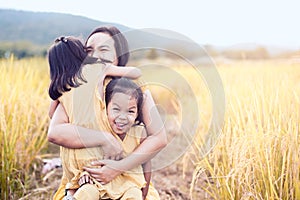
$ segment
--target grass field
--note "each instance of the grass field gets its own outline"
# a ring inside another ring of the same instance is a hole
[[[183,86],[181,81],[171,80],[167,83],[162,82],[169,87],[152,86],[152,92],[164,115],[169,136],[177,133],[176,127],[186,121],[190,124],[196,123],[195,116],[199,117],[199,124],[196,128],[196,138],[193,150],[187,151],[184,158],[193,162],[193,175],[190,198],[197,199],[199,193],[195,193],[192,189],[201,187],[203,193],[201,197],[211,199],[280,199],[293,200],[300,199],[300,142],[299,133],[300,111],[300,64],[283,61],[239,61],[237,62],[217,63],[217,68],[223,83],[226,98],[225,115],[220,137],[214,139],[217,145],[204,159],[198,151],[202,148],[203,136],[210,134],[209,129],[214,105],[211,101],[210,92],[206,85],[204,80],[200,80],[193,70],[183,64],[172,63],[174,71],[191,85],[192,90],[188,91]],[[50,99],[47,94],[49,75],[47,61],[42,58],[20,60],[10,59],[0,60],[0,133],[1,143],[0,152],[1,156],[0,199],[18,199],[38,190],[43,177],[40,172],[42,164],[41,159],[49,153],[53,153],[46,138],[46,134],[49,121],[47,114]],[[154,73],[147,73],[148,79],[157,79],[168,80],[167,71],[157,68]],[[193,109],[194,99],[199,109]],[[188,109],[188,114],[181,114],[183,109]],[[179,131],[194,131],[187,127]],[[189,168],[184,161],[183,170]],[[179,98],[178,94],[186,94]]]
[[[222,129],[222,134],[216,147],[208,157],[198,163],[198,170],[195,176],[199,175],[203,172],[209,175],[207,189],[214,199],[300,199],[300,142],[299,133],[300,111],[300,70],[299,65],[277,62],[261,62],[242,62],[231,65],[221,65],[219,69],[224,85],[226,96],[227,106],[224,125]]]

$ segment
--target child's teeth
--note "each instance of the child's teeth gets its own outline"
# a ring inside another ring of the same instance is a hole
[[[124,126],[124,124],[122,123],[117,123],[117,126],[120,127]]]

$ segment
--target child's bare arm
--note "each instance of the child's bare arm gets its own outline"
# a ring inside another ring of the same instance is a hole
[[[113,65],[110,64],[105,67],[105,76],[118,76],[125,77],[133,79],[137,79],[138,78],[142,75],[141,70],[135,67],[127,67],[129,66],[124,67],[120,67]]]
[[[49,114],[50,119],[52,119],[54,113],[59,103],[59,101],[57,100],[52,100],[50,104],[49,111],[48,116]]]

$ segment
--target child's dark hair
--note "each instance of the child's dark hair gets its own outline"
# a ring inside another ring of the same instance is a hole
[[[129,95],[137,100],[137,110],[138,114],[136,120],[135,119],[135,124],[138,125],[142,123],[143,121],[142,111],[143,97],[143,93],[140,87],[135,83],[131,80],[127,78],[125,78],[121,77],[123,78],[116,78],[111,80],[106,87],[105,92],[105,97],[106,107],[111,100],[114,94],[117,93],[121,93]]]
[[[67,37],[61,37],[55,40],[55,43],[49,48],[48,55],[48,60],[50,67],[50,77],[51,81],[49,89],[49,96],[54,100],[58,99],[64,92],[69,91],[73,87],[77,87],[81,85],[80,80],[86,82],[81,73],[81,66],[84,60],[87,56],[83,43],[78,39],[74,37],[71,36]]]

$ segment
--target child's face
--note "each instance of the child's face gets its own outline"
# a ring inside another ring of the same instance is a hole
[[[127,94],[121,93],[114,93],[110,101],[107,106],[107,110],[108,120],[111,127],[116,134],[122,134],[127,133],[134,123],[137,116],[138,109],[137,108],[137,100],[131,96]]]

